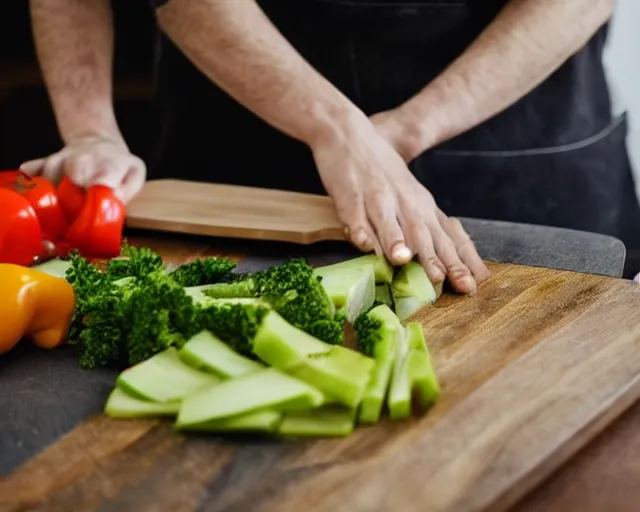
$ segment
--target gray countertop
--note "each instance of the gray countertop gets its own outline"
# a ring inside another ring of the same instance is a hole
[[[86,371],[79,368],[72,346],[49,351],[38,350],[25,343],[0,358],[0,463],[0,476],[5,476],[25,461],[72,429],[88,416],[101,410],[114,383],[117,372],[109,370]],[[624,246],[617,239],[564,230],[464,219],[464,224],[477,245],[482,256],[489,260],[524,264],[613,276],[621,276],[624,260]],[[244,261],[240,265],[239,270],[255,269],[282,260],[283,256],[293,253],[308,255],[312,264],[322,264],[343,258],[349,253],[333,249],[289,247],[283,250],[281,246]],[[224,241],[224,249],[234,247],[234,242]]]

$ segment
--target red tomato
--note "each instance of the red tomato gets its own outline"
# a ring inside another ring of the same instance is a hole
[[[67,224],[62,210],[59,204],[55,187],[46,179],[39,176],[31,177],[20,171],[7,171],[0,173],[0,187],[9,188],[24,196],[29,202],[33,208],[39,221],[45,239],[54,242],[58,240],[64,234]]]
[[[41,252],[42,231],[34,209],[26,198],[20,194],[8,188],[0,188],[0,263],[11,263],[25,266],[30,265]]]

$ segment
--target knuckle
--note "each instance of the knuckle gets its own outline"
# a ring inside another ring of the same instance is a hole
[[[450,229],[454,231],[464,231],[463,226],[460,220],[456,217],[447,217],[447,223]]]

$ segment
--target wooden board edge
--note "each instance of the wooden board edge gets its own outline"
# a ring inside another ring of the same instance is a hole
[[[628,391],[618,397],[608,409],[604,409],[603,413],[575,432],[573,436],[554,452],[553,456],[548,458],[496,500],[490,510],[498,512],[506,512],[526,498],[529,494],[563,468],[571,459],[585,448],[634,405],[640,401],[640,374],[630,385]]]
[[[152,220],[129,215],[125,220],[125,228],[140,229],[151,231],[203,236],[232,239],[242,239],[289,243],[299,245],[310,245],[325,241],[348,241],[342,228],[325,228],[318,230],[306,232],[272,231],[262,231],[251,228],[224,227],[207,225],[191,224],[165,220]]]

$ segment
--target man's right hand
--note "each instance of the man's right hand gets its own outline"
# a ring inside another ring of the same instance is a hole
[[[431,193],[417,181],[398,152],[383,138],[367,118],[358,119],[343,130],[324,133],[315,140],[311,147],[318,170],[325,188],[334,201],[340,219],[345,225],[352,243],[364,251],[375,251],[386,256],[393,264],[400,265],[409,261],[416,255],[432,281],[438,283],[448,278],[454,289],[461,293],[475,294],[478,284],[488,278],[490,273],[477,252],[473,243],[457,219],[447,217],[437,206]]]
[[[132,154],[124,142],[105,137],[91,136],[73,140],[61,150],[47,157],[29,161],[22,164],[20,168],[29,175],[40,175],[57,184],[64,174],[73,182],[80,187],[87,188],[94,185],[102,185],[113,189],[119,198],[126,204],[141,190],[146,178],[146,166],[140,158]]]

